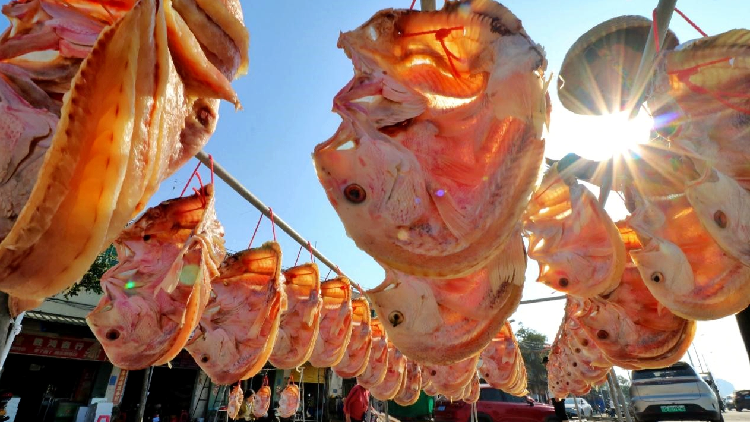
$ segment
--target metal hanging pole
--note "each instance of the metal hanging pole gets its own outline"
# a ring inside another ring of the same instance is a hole
[[[241,196],[268,218],[271,219],[271,212],[269,207],[253,194],[228,172],[225,168],[215,161],[212,162],[207,153],[200,151],[194,156],[209,169],[213,166],[214,173]],[[305,239],[287,223],[274,212],[273,217],[273,223],[302,246],[311,250],[314,256],[319,259],[322,263],[341,276],[346,276],[338,268],[338,267],[313,246],[312,243]],[[351,279],[352,285],[358,286]]]
[[[420,7],[422,11],[432,11],[436,10],[436,0],[420,0]]]
[[[658,31],[658,45],[663,46],[664,42],[674,10],[677,0],[660,0],[655,10],[656,21],[652,23],[652,28],[648,36],[639,67],[633,82],[630,101],[632,106],[630,116],[632,119],[637,115],[639,110],[645,99],[643,94],[646,86],[652,75],[657,52],[653,29],[655,24]]]
[[[579,406],[578,401],[576,396],[574,394],[573,398],[576,411],[577,419],[581,420],[582,419],[582,415],[581,415]]]

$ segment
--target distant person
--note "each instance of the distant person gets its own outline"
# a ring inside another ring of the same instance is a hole
[[[363,422],[366,413],[369,408],[369,403],[370,395],[369,391],[357,383],[352,389],[347,396],[344,402],[344,406],[345,422]]]

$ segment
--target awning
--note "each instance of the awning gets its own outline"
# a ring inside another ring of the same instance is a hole
[[[37,320],[75,325],[82,326],[87,326],[85,318],[75,317],[56,314],[47,313],[38,311],[26,311],[24,318],[28,318]]]

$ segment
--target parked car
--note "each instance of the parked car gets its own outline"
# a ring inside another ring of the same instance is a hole
[[[724,398],[724,401],[726,409],[731,410],[735,410],[734,397],[733,395],[729,395]]]
[[[568,417],[578,417],[575,401],[579,402],[578,403],[578,409],[581,413],[583,417],[589,417],[593,416],[593,408],[585,399],[581,398],[565,398],[565,409]]]
[[[734,404],[737,411],[741,411],[744,409],[750,409],[750,390],[736,390],[734,396]]]
[[[633,371],[631,375],[632,380],[630,389],[631,403],[636,419],[640,422],[660,420],[686,420],[723,421],[717,396],[711,388],[696,372],[690,365],[684,362],[679,362],[665,368],[637,370]]]
[[[516,397],[483,383],[480,387],[480,397],[477,403],[477,417],[479,422],[559,422],[555,415],[553,406],[520,397]],[[440,398],[435,402],[434,415],[435,422],[469,422],[471,415],[471,405],[467,404],[462,401],[451,402],[444,398]]]

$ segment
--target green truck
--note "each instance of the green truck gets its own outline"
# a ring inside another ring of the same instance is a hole
[[[401,406],[393,401],[388,401],[388,413],[403,422],[408,422],[433,421],[434,397],[426,395],[424,392],[420,392],[420,396],[418,400],[415,404],[408,406]]]

